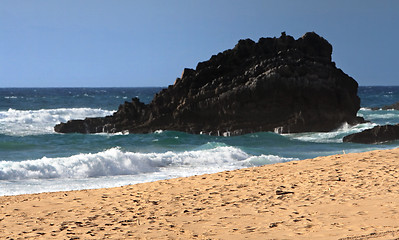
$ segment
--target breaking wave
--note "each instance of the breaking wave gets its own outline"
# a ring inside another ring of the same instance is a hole
[[[24,110],[9,109],[8,111],[0,111],[0,134],[16,136],[21,136],[45,134],[50,134],[54,133],[54,126],[61,122],[65,122],[72,119],[83,119],[87,117],[102,117],[107,115],[111,115],[114,111],[100,109],[86,108],[59,108],[57,109]]]
[[[365,123],[352,126],[346,123],[339,128],[333,131],[329,132],[308,132],[304,133],[286,134],[282,134],[285,136],[290,137],[288,138],[306,142],[325,143],[341,143],[344,136],[354,133],[360,132],[364,130],[369,129],[377,125],[374,123]]]
[[[238,148],[228,146],[209,149],[180,152],[150,153],[124,152],[118,146],[99,153],[79,154],[68,157],[52,158],[45,157],[35,160],[27,160],[18,162],[8,161],[4,161],[0,162],[0,180],[46,179],[63,178],[89,178],[107,176],[130,175],[134,175],[161,171],[164,168],[185,168],[189,171],[188,175],[216,172],[222,170],[236,169],[249,166],[255,166],[271,163],[283,162],[294,160],[293,158],[283,158],[271,155],[252,156]]]

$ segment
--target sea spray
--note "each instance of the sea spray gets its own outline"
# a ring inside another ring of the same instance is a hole
[[[195,171],[206,173],[208,168],[209,169],[229,166],[234,169],[249,166],[254,166],[272,163],[283,162],[291,160],[293,158],[283,158],[276,156],[269,156],[265,155],[257,156],[251,156],[238,148],[225,146],[211,149],[179,152],[151,153],[124,152],[119,148],[113,148],[98,153],[80,154],[68,157],[56,158],[50,158],[44,157],[40,159],[16,162],[10,161],[0,161],[0,180],[42,179],[59,178],[88,178],[106,176],[129,175],[134,175],[142,173],[156,172],[165,167],[186,167]]]
[[[352,126],[346,123],[345,123],[340,127],[335,130],[328,132],[309,132],[303,133],[287,134],[283,134],[283,135],[292,139],[308,142],[321,143],[342,143],[342,138],[347,135],[350,134],[363,131],[364,130],[369,129],[375,126],[377,124],[373,123],[369,122],[370,123],[365,123],[354,125]]]
[[[81,154],[60,158],[50,158],[44,157],[40,159],[20,161],[0,161],[0,196],[5,195],[49,191],[54,191],[102,187],[112,187],[141,182],[145,182],[178,177],[184,177],[193,175],[219,172],[225,170],[232,170],[247,167],[295,160],[291,158],[284,158],[273,155],[267,155],[253,156],[236,147],[225,146],[208,149],[178,152],[150,153],[126,152],[116,147],[97,153]],[[38,181],[42,184],[37,185]]]
[[[83,119],[87,117],[101,117],[110,115],[115,111],[105,110],[100,108],[96,109],[88,108],[67,108],[51,109],[29,110],[16,110],[11,108],[6,111],[0,111],[0,134],[17,136],[21,136],[43,134],[49,134],[54,133],[54,125],[58,123],[67,121],[73,119]]]

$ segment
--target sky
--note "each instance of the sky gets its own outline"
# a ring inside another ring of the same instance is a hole
[[[314,31],[329,41],[333,46],[333,60],[339,68],[352,77],[362,86],[389,85],[399,85],[399,0],[337,0],[331,1],[309,0],[200,0],[143,0],[0,0],[0,87],[141,87],[166,86],[173,84],[184,68],[195,68],[198,62],[205,61],[215,54],[234,47],[238,40],[249,38],[255,41],[262,37],[279,37],[283,31],[297,39],[307,32]]]

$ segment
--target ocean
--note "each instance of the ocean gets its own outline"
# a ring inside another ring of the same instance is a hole
[[[116,111],[119,105],[136,97],[148,104],[156,93],[163,89],[159,87],[153,88],[0,88],[0,196],[57,191],[113,187],[172,178],[189,176],[222,171],[336,154],[394,148],[399,147],[399,141],[374,145],[346,143],[341,142],[344,136],[370,128],[376,125],[393,124],[399,123],[399,110],[382,110],[372,111],[370,107],[378,107],[399,102],[399,86],[384,87],[370,86],[360,86],[358,94],[361,99],[361,109],[357,114],[372,122],[351,126],[344,124],[334,131],[326,133],[277,134],[270,132],[261,132],[239,136],[227,137],[196,135],[179,132],[159,130],[150,134],[59,134],[54,132],[53,127],[58,123],[74,119],[109,115]]]

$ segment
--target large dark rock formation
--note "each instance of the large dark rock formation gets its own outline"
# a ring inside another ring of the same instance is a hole
[[[399,139],[399,124],[395,125],[391,125],[377,126],[371,129],[368,129],[361,132],[352,134],[345,137],[343,139],[344,142],[348,142],[361,143],[367,144],[382,143]]]
[[[75,132],[85,133],[104,132],[117,132],[127,130],[131,133],[147,133],[160,129],[182,131],[197,134],[202,133],[232,135],[263,131],[275,131],[281,133],[319,131],[331,131],[346,122],[353,124],[363,120],[355,116],[360,107],[360,100],[357,94],[358,83],[335,66],[335,63],[331,61],[332,47],[325,39],[312,32],[296,40],[284,33],[278,38],[261,38],[257,43],[249,39],[239,41],[235,47],[213,56],[207,61],[199,63],[195,69],[184,69],[182,76],[176,80],[174,84],[156,94],[152,102],[146,105],[135,99],[131,102],[125,102],[114,115],[103,118],[88,118],[84,120],[70,121],[55,126],[55,131],[64,133]]]

